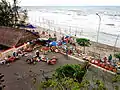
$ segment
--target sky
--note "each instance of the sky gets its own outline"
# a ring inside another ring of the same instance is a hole
[[[17,0],[21,2],[20,3],[19,5],[24,6],[106,6],[104,5],[111,6],[120,6],[120,0]],[[9,0],[7,1],[11,1],[13,0]]]

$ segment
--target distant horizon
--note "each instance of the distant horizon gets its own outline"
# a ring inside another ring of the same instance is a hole
[[[85,5],[81,6],[83,5],[77,6],[71,6],[73,5],[69,6],[65,5],[67,6],[60,6],[62,5],[56,6],[52,5],[54,6],[49,6],[45,5],[47,6],[41,6],[39,7],[44,7],[48,6],[46,7],[85,7],[83,6],[88,7],[120,7],[120,5],[117,6],[117,5],[112,6],[114,5],[102,5],[104,6],[100,5]],[[31,6],[33,5],[29,5],[27,6]],[[26,6],[28,5],[23,5]],[[22,6],[21,4],[20,6]],[[35,6],[35,5],[34,4],[34,6]],[[36,7],[37,7],[37,6],[36,5]]]
[[[120,0],[28,0],[30,1],[26,0],[18,0],[19,5],[22,6],[120,6]],[[13,3],[13,0],[6,0],[8,1]]]

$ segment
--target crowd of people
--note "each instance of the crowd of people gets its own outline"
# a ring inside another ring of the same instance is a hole
[[[117,66],[116,68],[117,64],[117,61],[114,59],[113,58],[111,53],[109,56],[104,55],[106,56],[102,56],[98,55],[100,56],[96,58],[97,57],[91,56],[87,53],[83,53],[81,49],[79,48],[78,47],[78,46],[75,41],[74,39],[76,39],[74,37],[70,36],[64,36],[60,38],[60,39],[56,41],[58,44],[56,47],[57,47],[59,52],[62,53],[60,52],[67,54],[65,55],[70,55],[77,56],[77,57],[82,59],[85,60],[89,61],[91,63],[101,67],[108,70],[115,72],[117,71]],[[51,34],[50,36],[52,36]]]
[[[70,36],[66,35],[68,36],[63,36],[60,38],[59,39],[57,38],[55,33],[54,32],[53,36],[50,34],[49,34],[44,31],[43,31],[41,35],[42,37],[42,35],[46,37],[46,33],[48,37],[48,40],[45,40],[45,44],[40,45],[39,49],[34,49],[34,48],[36,45],[36,43],[34,43],[39,41],[32,41],[27,43],[24,47],[24,48],[18,50],[14,52],[12,56],[8,56],[3,59],[5,60],[0,61],[0,63],[2,63],[3,64],[12,62],[18,59],[19,59],[20,56],[26,56],[27,54],[28,53],[34,50],[36,50],[35,55],[34,54],[31,58],[27,58],[26,61],[29,64],[35,64],[37,62],[43,61],[49,64],[56,64],[57,58],[54,56],[50,58],[47,58],[45,54],[47,54],[47,52],[50,52],[63,53],[67,55],[72,55],[76,57],[80,58],[84,60],[86,60],[93,64],[97,65],[101,67],[111,71],[116,72],[117,68],[116,70],[116,62],[113,58],[111,54],[108,56],[101,57],[101,56],[98,58],[96,58],[87,54],[88,53],[83,53],[81,49],[77,47],[79,46],[77,44],[74,37]],[[54,39],[49,39],[51,38],[56,38]],[[39,53],[42,52],[42,54]]]
[[[29,65],[30,64],[36,64],[36,62],[42,62],[40,61],[45,62],[48,64],[51,64],[52,65],[56,64],[57,59],[56,56],[54,56],[51,58],[47,58],[46,55],[45,56],[43,52],[41,55],[39,50],[36,50],[35,54],[31,59],[28,55],[28,59],[27,57],[26,61]]]

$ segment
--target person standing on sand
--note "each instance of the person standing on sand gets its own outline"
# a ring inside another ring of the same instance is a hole
[[[56,38],[56,33],[54,33],[54,37]]]
[[[49,34],[49,38],[52,38],[51,35],[52,34]]]
[[[14,57],[18,56],[18,55],[17,51],[14,51],[13,54]]]
[[[42,35],[45,35],[45,33],[46,32],[42,31]]]
[[[38,56],[39,58],[39,50],[36,50],[36,54],[35,52],[37,58]]]
[[[112,57],[111,53],[108,58],[108,61],[111,62],[112,58]]]

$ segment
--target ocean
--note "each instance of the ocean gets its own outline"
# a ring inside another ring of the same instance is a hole
[[[120,6],[24,6],[23,8],[27,9],[28,11],[29,22],[34,25],[42,27],[56,31],[60,31],[63,33],[71,35],[75,35],[75,33],[77,37],[84,37],[88,38],[93,41],[97,41],[98,29],[99,31],[98,42],[112,46],[120,47],[120,36],[119,38],[120,30]],[[116,40],[117,42],[115,46],[115,44]],[[99,25],[100,25],[100,29],[99,30]],[[98,13],[98,15],[95,14]],[[101,22],[100,20],[101,18]]]

